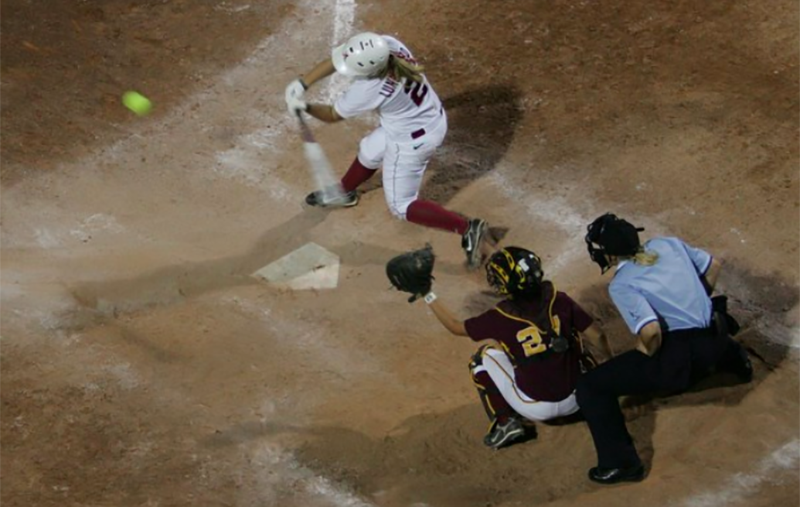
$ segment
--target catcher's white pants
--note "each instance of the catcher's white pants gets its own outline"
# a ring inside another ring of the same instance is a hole
[[[517,387],[514,374],[514,368],[507,354],[502,350],[495,348],[488,347],[483,351],[482,364],[472,369],[473,373],[486,371],[508,404],[520,415],[532,421],[543,421],[573,414],[579,409],[574,392],[564,399],[558,402],[537,401],[531,398]]]
[[[446,113],[442,110],[440,116],[425,128],[425,134],[415,139],[410,136],[400,139],[388,138],[384,129],[380,126],[360,141],[358,158],[361,164],[367,168],[376,170],[382,166],[384,171],[382,181],[387,205],[393,215],[404,220],[408,206],[417,199],[425,171],[431,158],[443,142],[447,132],[447,122]]]

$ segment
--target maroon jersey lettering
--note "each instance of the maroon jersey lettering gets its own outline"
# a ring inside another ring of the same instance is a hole
[[[390,97],[394,92],[398,84],[398,82],[390,78],[387,78],[382,85],[381,89],[379,93],[382,96],[386,97]]]
[[[428,92],[428,86],[422,82],[406,82],[404,89],[405,93],[409,95],[414,104],[419,107],[423,102]]]

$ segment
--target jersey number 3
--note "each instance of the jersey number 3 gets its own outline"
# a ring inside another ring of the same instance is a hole
[[[428,92],[428,86],[421,82],[415,82],[407,82],[404,88],[405,93],[409,95],[414,104],[419,107],[424,100]]]

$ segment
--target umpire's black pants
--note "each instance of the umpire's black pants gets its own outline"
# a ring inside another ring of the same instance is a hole
[[[651,357],[637,350],[629,351],[610,360],[581,376],[577,385],[577,401],[591,431],[598,457],[598,466],[604,468],[624,468],[638,466],[641,462],[627,429],[618,400],[618,396],[680,391],[688,388],[692,380],[707,373],[715,365],[725,369],[730,364],[735,365],[741,346],[725,333],[717,334],[713,328],[701,329],[692,329],[669,332],[663,335],[661,348]]]

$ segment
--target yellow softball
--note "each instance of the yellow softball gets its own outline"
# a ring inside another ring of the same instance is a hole
[[[147,97],[135,91],[126,91],[122,97],[122,102],[126,107],[139,116],[143,116],[149,113],[152,108],[152,103]]]

